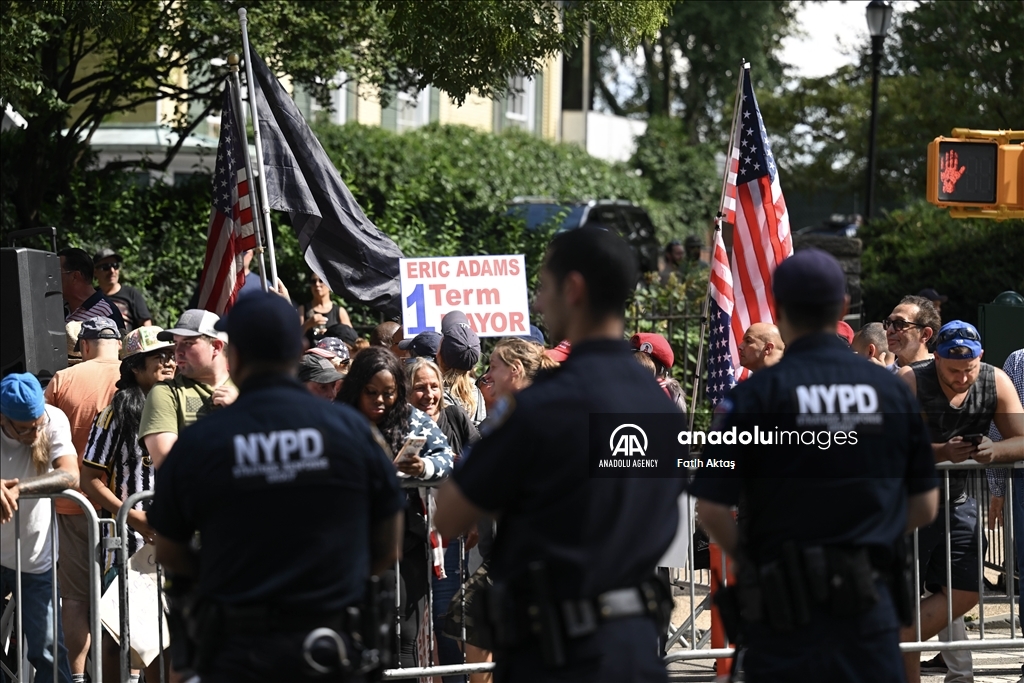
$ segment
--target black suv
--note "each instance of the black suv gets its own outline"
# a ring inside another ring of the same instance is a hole
[[[629,243],[637,257],[640,269],[644,272],[657,271],[660,248],[651,219],[644,209],[629,201],[621,200],[595,200],[574,202],[558,201],[550,198],[516,197],[508,206],[507,214],[524,220],[527,228],[532,230],[561,216],[561,223],[557,233],[586,226],[599,227],[615,231]]]

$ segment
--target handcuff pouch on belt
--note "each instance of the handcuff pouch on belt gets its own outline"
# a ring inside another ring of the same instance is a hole
[[[543,661],[551,668],[566,664],[566,648],[568,641],[595,633],[603,621],[636,616],[651,616],[656,620],[659,632],[667,630],[673,604],[669,587],[661,577],[652,576],[638,586],[608,591],[594,598],[559,600],[553,596],[547,568],[543,562],[529,563],[525,576],[513,583],[497,581],[485,592],[487,621],[493,640],[499,648],[516,648],[532,642],[540,646]]]
[[[368,579],[364,602],[334,614],[314,615],[280,610],[265,604],[242,606],[228,605],[212,600],[180,600],[183,609],[178,612],[184,630],[179,642],[184,641],[188,655],[176,669],[200,672],[208,670],[219,653],[226,637],[235,634],[260,634],[308,632],[297,655],[303,660],[305,673],[312,676],[345,673],[365,674],[373,681],[394,664],[392,640],[394,596],[376,576]]]

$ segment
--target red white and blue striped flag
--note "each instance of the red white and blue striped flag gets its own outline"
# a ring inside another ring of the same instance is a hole
[[[243,131],[238,130],[233,97],[231,93],[232,85],[229,80],[223,94],[220,138],[213,182],[213,199],[204,267],[199,285],[198,307],[222,315],[230,309],[245,280],[244,252],[256,246],[251,188],[246,168],[242,144],[246,144]]]
[[[748,68],[743,68],[740,113],[733,134],[732,154],[727,171],[727,186],[724,206],[725,222],[733,224],[733,249],[730,263],[720,231],[716,231],[711,272],[710,337],[708,361],[707,396],[716,405],[737,381],[747,378],[748,371],[740,367],[737,346],[747,328],[755,322],[775,323],[774,303],[771,290],[771,277],[778,264],[793,253],[788,213],[779,181],[776,165],[753,90]]]

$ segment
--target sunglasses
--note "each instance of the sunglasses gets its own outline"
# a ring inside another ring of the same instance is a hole
[[[161,365],[175,362],[175,355],[173,350],[166,350],[164,351],[152,352],[149,357],[157,358]]]
[[[5,420],[11,432],[17,437],[25,437],[31,434],[37,433],[43,430],[50,422],[49,414],[44,412],[44,418],[42,422],[21,429],[17,428],[11,420],[5,417]]]
[[[957,329],[950,329],[940,333],[937,337],[936,343],[946,343],[955,339],[961,339],[981,342],[980,336],[975,330],[968,328],[959,328]]]
[[[116,270],[120,270],[121,266],[120,262],[114,262],[110,263],[98,264],[96,268],[106,271]]]
[[[477,387],[484,386],[491,386],[494,384],[494,380],[490,378],[485,374],[479,378],[476,382]]]
[[[899,319],[887,318],[881,322],[884,330],[887,330],[893,328],[898,332],[902,332],[911,327],[923,327],[925,326],[914,322]]]

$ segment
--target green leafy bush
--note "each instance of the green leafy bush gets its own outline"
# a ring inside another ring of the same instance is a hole
[[[704,238],[718,209],[721,188],[714,162],[714,148],[708,145],[694,145],[689,142],[689,136],[682,119],[659,116],[649,120],[645,134],[640,137],[631,163],[650,184],[650,199],[647,208],[658,231],[659,240],[663,243],[690,234],[696,234]]]
[[[858,233],[865,243],[862,258],[862,282],[867,321],[884,319],[904,295],[916,293],[926,287],[933,287],[950,298],[942,307],[943,320],[959,319],[977,323],[978,304],[991,302],[1000,292],[1008,290],[1024,291],[1024,221],[1014,220],[1000,222],[980,219],[952,219],[947,212],[922,201],[874,220]]]

